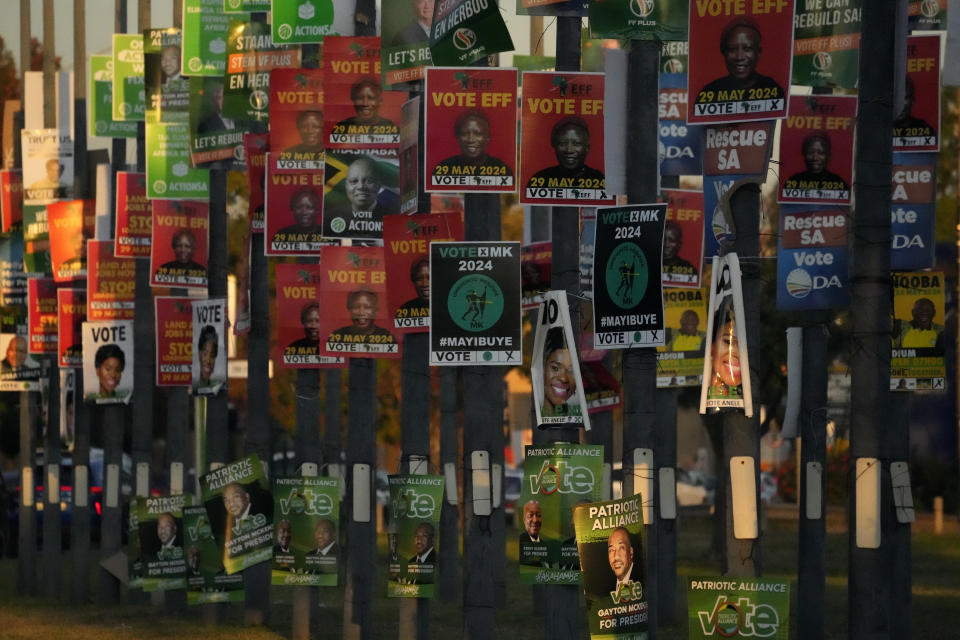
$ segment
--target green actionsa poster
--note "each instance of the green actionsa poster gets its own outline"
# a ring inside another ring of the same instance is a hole
[[[588,613],[588,623],[591,640],[647,640],[648,607],[644,566],[642,534],[643,528],[642,497],[638,494],[618,500],[580,505],[575,508],[574,519]]]
[[[669,2],[662,0],[593,0],[589,6],[589,21],[592,38],[610,38],[671,41],[681,41],[687,39],[687,26],[689,15],[689,2]]]
[[[789,636],[789,612],[790,598],[788,581],[751,578],[712,577],[694,577],[689,581],[688,596],[689,640],[702,640],[717,638],[767,638],[771,640],[786,640]]]
[[[491,0],[455,0],[437,4],[431,29],[430,48],[433,64],[437,66],[467,66],[497,52],[513,51],[514,46],[508,30],[501,15],[497,3]]]
[[[127,567],[128,577],[127,584],[128,588],[142,588],[143,566],[141,554],[141,545],[139,533],[139,512],[134,502],[134,508],[129,509],[127,527],[128,531],[127,554]]]
[[[850,0],[842,3],[797,2],[794,20],[793,84],[820,87],[856,88],[858,75],[861,22],[861,0]],[[842,8],[835,7],[842,4]]]
[[[118,122],[113,119],[113,59],[111,55],[91,55],[90,60],[90,67],[89,74],[90,82],[89,93],[91,102],[88,115],[89,127],[88,133],[91,137],[96,136],[116,138],[135,138],[137,133],[137,122]]]
[[[337,586],[341,547],[338,541],[339,521],[340,481],[338,477],[294,477],[290,478],[276,478],[274,482],[274,533],[272,579],[273,585]]]
[[[234,574],[258,563],[272,561],[273,518],[272,495],[259,459],[254,453],[205,474],[200,481],[202,498],[214,536],[223,549],[223,563],[227,574]]]
[[[148,198],[171,199],[209,199],[209,170],[191,168],[189,143],[190,139],[188,126],[184,124],[160,124],[146,123],[146,182]]]
[[[113,34],[113,85],[112,118],[117,121],[137,121],[144,120],[145,112],[145,97],[143,36],[139,34]]]
[[[406,475],[389,476],[390,506],[390,528],[388,532],[388,597],[433,598],[438,564],[438,531],[444,491],[444,478],[440,476],[410,474]]]
[[[244,602],[243,574],[226,575],[222,560],[224,551],[214,538],[205,507],[201,506],[184,506],[183,511],[184,548],[186,561],[187,599],[189,605],[219,602]]]
[[[189,81],[181,72],[181,30],[174,28],[166,29],[149,29],[144,32],[144,60],[146,105],[145,120],[149,122],[164,122],[168,123],[187,122],[189,115]]]
[[[137,517],[142,571],[142,589],[147,592],[186,589],[186,567],[183,544],[184,540],[182,516],[183,508],[192,504],[192,496],[181,494],[177,495],[150,497],[138,497],[134,505]]]
[[[184,0],[183,19],[182,62],[183,74],[190,76],[209,76],[222,78],[226,70],[226,61],[227,37],[231,16],[226,15],[223,10],[223,0]]]
[[[522,529],[519,535],[520,582],[527,584],[578,584],[580,580],[580,564],[572,514],[576,505],[600,500],[603,459],[603,446],[558,443],[540,446],[534,445],[525,447],[524,477],[518,509]]]
[[[343,9],[343,2],[337,3],[332,0],[272,0],[272,37],[275,44],[321,43],[326,35],[339,35],[333,26],[335,13],[338,8]]]

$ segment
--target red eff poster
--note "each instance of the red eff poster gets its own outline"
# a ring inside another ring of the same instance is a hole
[[[787,98],[791,80],[792,62],[794,0],[693,0],[691,4],[689,29],[688,120],[689,124],[733,122],[782,118],[787,114]]]
[[[303,368],[338,368],[345,365],[344,357],[321,355],[320,334],[321,328],[320,285],[327,272],[326,268],[317,264],[286,264],[276,265],[276,295],[278,310],[277,344],[280,352],[279,362],[281,367],[298,369]]]
[[[399,127],[402,105],[407,98],[406,92],[383,91],[381,78],[380,37],[343,37],[337,36],[324,39],[324,126],[328,149],[389,148],[396,149],[399,143]]]
[[[322,219],[324,183],[324,173],[315,171],[297,172],[282,172],[277,169],[273,153],[267,155],[266,233],[268,240],[265,244],[265,253],[269,256],[298,255],[302,256],[319,255],[321,247],[332,243],[323,239]]]
[[[86,240],[93,237],[95,221],[95,200],[71,200],[55,202],[47,205],[51,259],[53,275],[56,282],[85,281],[87,264],[86,253]]]
[[[700,288],[704,233],[703,212],[703,191],[663,190],[663,198],[667,205],[667,219],[663,236],[662,280],[663,286]]]
[[[149,258],[151,244],[152,210],[146,196],[146,178],[144,173],[117,172],[116,177],[116,214],[115,253],[120,258]]]
[[[86,319],[86,290],[77,288],[62,288],[57,290],[58,321],[57,326],[58,366],[63,368],[74,367],[81,367],[83,363],[82,352],[82,324]]]
[[[7,233],[13,225],[22,221],[23,188],[21,170],[0,170],[0,232]]]
[[[790,101],[790,112],[782,127],[780,149],[780,189],[778,198],[779,202],[846,205],[850,203],[853,166],[854,127],[856,119],[857,98],[852,96],[817,96],[794,96]]]
[[[207,202],[190,202],[167,200],[153,200],[152,250],[151,255],[151,286],[167,287],[207,288],[207,266],[209,207]]]
[[[907,67],[904,109],[896,118],[893,125],[894,132],[893,151],[907,152],[939,151],[940,105],[939,85],[940,81],[940,35],[910,36],[907,42]]]
[[[428,331],[430,326],[430,287],[429,246],[431,242],[462,241],[464,236],[462,216],[457,213],[385,216],[384,221],[384,242],[387,271],[387,296],[393,332],[397,334]]]
[[[135,277],[136,263],[132,260],[115,257],[113,241],[90,240],[87,244],[88,256],[87,293],[87,320],[93,322],[112,320],[130,320],[134,319],[135,293]]]
[[[192,309],[190,297],[156,297],[155,302],[156,342],[156,386],[174,386],[187,387],[191,386],[192,348]]]
[[[263,233],[265,221],[265,190],[266,168],[266,154],[269,138],[268,134],[243,134],[247,171],[247,176],[249,188],[249,204],[250,230],[254,233]]]
[[[606,190],[604,167],[604,75],[592,73],[560,73],[526,72],[522,76],[521,141],[521,184],[520,202],[526,204],[552,204],[581,206],[614,204],[615,196]]]
[[[326,354],[354,357],[376,357],[399,358],[399,341],[388,327],[392,326],[386,295],[386,277],[383,247],[325,247],[321,258],[326,272],[322,279],[321,298],[324,302],[324,312],[321,317],[320,338]]]
[[[58,316],[56,286],[53,278],[28,278],[28,309],[29,353],[41,355],[57,355],[57,328]]]
[[[482,192],[516,192],[516,109],[517,71],[513,69],[480,68],[474,67],[452,68],[428,67],[426,73],[426,91],[427,99],[425,126],[431,135],[425,158],[426,176],[425,191]]]
[[[323,71],[319,69],[281,69],[271,71],[270,82],[270,152],[277,162],[278,168],[282,170],[313,170],[323,172],[323,141],[324,125],[323,102]]]

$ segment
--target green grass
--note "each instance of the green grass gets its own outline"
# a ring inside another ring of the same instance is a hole
[[[267,626],[242,627],[243,611],[239,605],[226,606],[221,619],[236,622],[230,626],[205,623],[203,608],[191,608],[180,614],[168,613],[160,606],[126,604],[110,607],[75,605],[16,595],[16,560],[0,560],[0,636],[5,640],[103,640],[111,638],[144,639],[264,640],[290,637],[292,589],[273,588],[270,619]],[[913,588],[912,609],[912,636],[918,638],[955,638],[954,624],[960,615],[960,546],[955,525],[941,536],[934,535],[923,521],[914,527],[912,545]],[[658,629],[661,640],[687,640],[685,586],[688,575],[717,575],[719,563],[710,553],[710,521],[702,517],[684,517],[678,525],[678,621]],[[496,636],[517,640],[544,637],[542,618],[535,613],[532,589],[517,583],[516,550],[516,538],[508,535],[507,602],[495,611]],[[771,519],[764,531],[762,561],[765,576],[792,580],[791,638],[796,638],[796,595],[797,539],[796,522],[788,519]],[[843,531],[829,531],[827,542],[826,620],[827,638],[847,638],[847,534]],[[319,590],[319,604],[314,617],[313,638],[342,638],[343,587]],[[462,636],[460,602],[430,601],[431,638],[457,638]],[[400,601],[379,597],[386,587],[377,587],[373,605],[373,638],[397,638]],[[97,581],[91,580],[91,594],[97,594]],[[63,579],[65,590],[69,576],[65,568]]]

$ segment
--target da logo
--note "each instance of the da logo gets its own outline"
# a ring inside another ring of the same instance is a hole
[[[711,221],[711,228],[715,239],[719,244],[723,244],[735,240],[721,208],[718,206],[714,209]]]
[[[629,6],[631,13],[635,16],[641,18],[647,18],[654,9],[654,0],[631,0]]]
[[[607,262],[605,273],[605,282],[608,295],[617,306],[623,309],[632,309],[643,297],[647,288],[649,277],[649,271],[646,257],[638,247],[631,243],[622,243],[615,248]]]
[[[792,297],[800,299],[807,297],[813,288],[812,278],[805,269],[797,268],[788,273],[785,284],[787,291]]]
[[[940,11],[940,4],[935,0],[924,0],[921,4],[921,11],[924,17],[931,18],[936,17]]]
[[[286,40],[292,37],[293,31],[291,25],[287,23],[279,25],[277,32],[279,39]]]
[[[814,68],[820,71],[829,70],[832,66],[832,56],[827,52],[822,51],[815,54],[812,61]]]
[[[153,185],[153,189],[155,193],[160,194],[164,194],[167,189],[167,185],[165,181],[160,180],[156,180]]]
[[[490,329],[501,317],[504,307],[503,293],[497,282],[485,275],[479,274],[472,274],[460,278],[451,288],[447,298],[447,308],[453,320],[460,328],[473,332],[480,332]]]
[[[477,42],[477,38],[476,34],[473,30],[464,27],[456,30],[453,36],[453,42],[456,48],[462,51],[466,51],[474,47]]]

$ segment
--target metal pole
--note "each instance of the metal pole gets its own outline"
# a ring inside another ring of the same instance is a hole
[[[656,138],[658,127],[658,81],[660,45],[655,41],[632,41],[628,57],[628,112],[630,116],[625,143],[627,148],[627,201],[636,204],[655,202],[658,195]],[[659,459],[662,429],[656,418],[657,401],[656,386],[656,355],[654,349],[630,349],[623,352],[622,377],[624,403],[623,421],[623,471],[626,491],[628,475],[632,480],[634,472],[634,451],[643,448],[653,450],[653,463],[651,467],[653,496],[643,496],[644,503],[653,500],[658,491],[658,468],[663,462]],[[659,513],[653,508],[653,522],[645,523],[646,546],[645,561],[646,567],[649,638],[653,640],[657,638],[659,589],[657,572]]]
[[[891,579],[889,567],[891,492],[888,463],[890,459],[888,434],[891,328],[890,324],[891,292],[889,275],[892,142],[895,24],[897,0],[878,0],[863,5],[857,131],[879,134],[857,136],[855,197],[857,212],[854,223],[854,261],[851,267],[852,312],[851,401],[851,443],[849,556],[848,607],[849,637],[855,640],[890,637]],[[880,548],[865,548],[858,546],[857,500],[864,488],[859,486],[856,471],[857,459],[876,458],[880,465],[880,512],[875,514],[880,531]]]
[[[439,548],[439,573],[437,577],[438,595],[442,602],[451,603],[458,600],[460,592],[460,513],[458,504],[451,505],[445,498],[441,513]],[[459,369],[443,366],[439,371],[440,381],[440,461],[444,471],[451,465],[456,471],[459,446],[459,422],[457,384]],[[455,472],[454,479],[460,475]],[[454,487],[456,496],[458,487]]]
[[[656,521],[658,540],[658,553],[655,561],[659,585],[658,596],[659,601],[658,612],[661,625],[677,623],[677,517],[671,519],[658,517]],[[669,468],[674,470],[674,478],[677,464],[677,409],[679,389],[658,389],[656,403],[656,419],[660,434],[659,448],[657,452],[658,476],[660,469]],[[673,494],[673,503],[676,504],[676,483],[666,489]],[[660,486],[661,495],[665,488]]]

